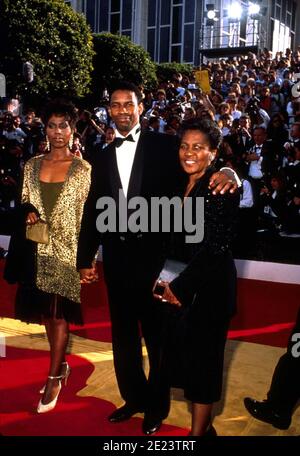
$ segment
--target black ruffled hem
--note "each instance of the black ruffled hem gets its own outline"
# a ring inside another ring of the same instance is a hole
[[[45,319],[54,318],[59,319],[63,319],[69,323],[72,323],[76,325],[83,325],[83,317],[80,303],[71,300],[65,297],[51,293],[44,292],[35,286],[19,285],[16,295],[15,306],[15,318],[28,323],[43,324]]]

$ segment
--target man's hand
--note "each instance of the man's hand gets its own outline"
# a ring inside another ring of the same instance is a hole
[[[247,137],[251,138],[251,135],[249,131],[244,127],[242,127],[241,130],[242,135]]]
[[[251,161],[257,161],[259,160],[259,156],[255,153],[251,153],[247,155],[246,159],[248,162]]]
[[[84,284],[96,282],[98,279],[98,275],[96,269],[96,267],[91,267],[93,268],[84,268],[79,270],[80,276],[80,282]]]
[[[236,181],[233,175],[233,178],[231,178],[224,172],[221,171],[214,173],[211,178],[209,184],[209,188],[213,190],[213,194],[215,194],[215,195],[219,193],[223,194],[229,191],[233,193],[237,190],[238,186]]]

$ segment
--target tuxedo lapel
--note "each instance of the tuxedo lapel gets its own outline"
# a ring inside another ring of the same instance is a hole
[[[129,183],[127,195],[128,200],[133,197],[140,195],[143,176],[143,168],[144,170],[143,163],[144,153],[143,142],[144,144],[143,138],[143,134],[141,134],[138,142],[136,150],[132,168]]]
[[[108,172],[111,190],[112,196],[114,199],[116,203],[118,210],[119,208],[119,190],[122,189],[122,185],[118,169],[117,161],[116,156],[116,149],[114,145],[110,145],[109,147],[108,145],[106,152],[108,155]]]

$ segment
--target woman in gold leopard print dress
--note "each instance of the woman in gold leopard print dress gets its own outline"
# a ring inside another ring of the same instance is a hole
[[[40,219],[47,222],[49,230],[49,240],[48,244],[38,243],[36,247],[36,278],[34,284],[20,283],[16,297],[16,317],[23,321],[44,324],[50,347],[50,366],[47,381],[41,392],[42,396],[37,409],[38,414],[48,412],[55,407],[61,388],[61,381],[68,378],[70,369],[65,357],[69,332],[69,323],[83,324],[80,300],[80,279],[76,267],[77,244],[83,209],[90,185],[90,165],[85,161],[73,155],[70,150],[71,141],[77,118],[75,106],[62,100],[54,100],[45,107],[43,119],[50,148],[49,153],[32,158],[25,164],[22,194],[22,203],[31,207],[26,217],[26,225],[33,225]]]

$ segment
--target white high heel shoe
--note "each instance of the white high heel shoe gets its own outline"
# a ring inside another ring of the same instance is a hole
[[[61,389],[61,384],[62,376],[48,376],[49,379],[57,379],[58,381],[58,391],[56,396],[51,402],[47,404],[43,404],[42,401],[42,399],[40,400],[37,408],[37,413],[46,413],[55,408]]]
[[[61,366],[65,365],[65,373],[61,375],[61,378],[62,380],[65,379],[65,386],[67,386],[67,384],[68,378],[71,372],[71,369],[68,363],[69,362],[63,362],[62,361]],[[46,385],[44,385],[39,391],[40,394],[44,394]]]

